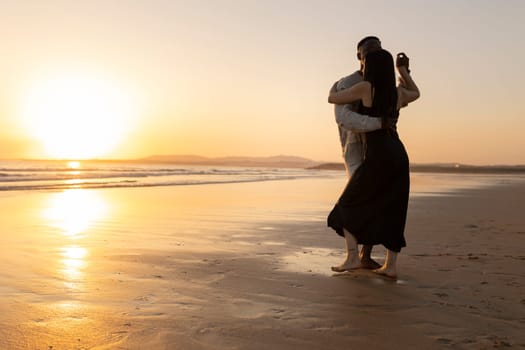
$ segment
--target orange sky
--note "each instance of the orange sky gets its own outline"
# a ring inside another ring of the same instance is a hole
[[[379,2],[372,4],[344,1],[272,1],[262,2],[230,1],[190,3],[183,1],[94,1],[85,2],[55,1],[25,1],[0,4],[0,31],[4,37],[0,92],[0,158],[96,157],[111,158],[131,158],[157,154],[179,154],[264,156],[282,154],[297,155],[325,161],[340,161],[341,154],[332,107],[326,103],[328,90],[334,81],[358,68],[354,45],[364,36],[372,34],[381,37],[384,47],[392,52],[404,51],[410,56],[413,75],[421,90],[422,98],[402,111],[399,131],[413,162],[458,162],[474,164],[525,164],[525,140],[522,136],[525,124],[520,105],[525,77],[520,58],[525,52],[525,2],[509,0],[503,6],[487,1]]]

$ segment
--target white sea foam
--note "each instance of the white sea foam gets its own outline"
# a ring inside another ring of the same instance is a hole
[[[347,180],[344,171],[330,170],[318,170],[295,168],[279,168],[208,166],[195,166],[109,162],[82,162],[79,169],[69,168],[66,161],[0,161],[0,191],[33,190],[61,190],[73,188],[109,188],[132,187],[183,186],[205,184],[236,183],[315,178],[337,178],[341,183],[341,192]],[[456,174],[423,172],[411,172],[411,195],[422,196],[446,194],[463,189],[509,182],[524,178],[524,174]]]
[[[127,187],[172,186],[245,182],[254,182],[303,178],[333,176],[334,172],[320,172],[315,170],[280,168],[227,167],[211,166],[154,165],[146,164],[98,163],[91,162],[83,163],[79,169],[68,168],[66,162],[16,161],[0,161],[0,191],[19,190],[59,190],[71,188],[104,188]]]

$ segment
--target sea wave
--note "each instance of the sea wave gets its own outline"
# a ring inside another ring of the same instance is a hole
[[[106,164],[86,165],[79,169],[53,164],[39,164],[28,161],[15,163],[3,162],[0,166],[0,191],[60,190],[72,188],[108,188],[131,187],[178,186],[209,184],[251,182],[283,180],[298,179],[296,178],[327,176],[327,174],[316,171],[301,169],[267,168],[200,166],[182,167],[178,165],[173,167],[146,165],[124,165]]]
[[[100,181],[90,182],[83,182],[71,184],[65,183],[44,184],[34,185],[24,185],[0,186],[0,191],[17,191],[38,190],[60,190],[76,188],[92,189],[107,188],[138,187],[149,187],[172,186],[204,185],[213,184],[241,183],[283,180],[290,180],[298,178],[296,177],[277,177],[273,178],[269,177],[263,178],[244,179],[213,181],[214,180],[192,181],[172,181],[148,183],[142,183],[128,180],[109,182]]]

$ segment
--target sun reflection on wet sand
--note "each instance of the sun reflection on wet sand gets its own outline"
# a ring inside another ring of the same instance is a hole
[[[48,221],[48,225],[61,229],[64,235],[74,238],[78,238],[77,236],[84,232],[97,221],[101,220],[107,213],[107,205],[98,192],[80,189],[71,189],[66,191],[54,194],[49,200],[47,207],[44,211],[44,216]]]
[[[96,191],[81,189],[71,189],[63,192],[51,194],[49,199],[43,212],[43,216],[49,226],[59,229],[59,233],[65,236],[66,240],[57,251],[58,255],[56,260],[57,266],[56,271],[62,276],[64,285],[71,290],[79,290],[86,279],[85,270],[89,264],[87,258],[90,254],[84,243],[85,239],[89,237],[90,229],[108,214],[108,206],[100,192]]]
[[[76,246],[72,246],[70,247],[65,247],[61,249],[61,255],[65,258],[62,261],[63,267],[62,271],[67,280],[72,281],[77,281],[82,279],[83,275],[82,269],[87,265],[85,258],[88,253],[87,249]]]

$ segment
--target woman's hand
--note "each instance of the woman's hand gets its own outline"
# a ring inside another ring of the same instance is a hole
[[[407,55],[405,53],[401,52],[402,53],[398,53],[396,57],[396,66],[398,69],[402,67],[406,67],[406,69],[410,74],[409,63],[409,59]]]
[[[416,100],[420,97],[420,93],[418,88],[411,76],[408,67],[408,57],[403,54],[398,54],[398,58],[396,61],[396,66],[398,71],[400,75],[399,79],[398,94],[398,108],[405,107],[409,103]]]

